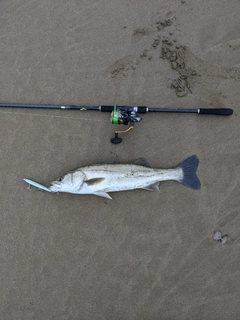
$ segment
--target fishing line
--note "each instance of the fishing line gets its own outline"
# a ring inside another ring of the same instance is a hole
[[[1,111],[0,114],[19,115],[38,117],[58,118],[63,119],[80,120],[88,121],[103,122],[108,122],[109,124],[109,120],[105,120],[88,118],[81,118],[61,116],[52,115],[42,114],[44,115],[39,114],[27,113],[15,112]]]

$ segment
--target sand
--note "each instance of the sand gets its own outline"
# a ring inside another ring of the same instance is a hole
[[[122,144],[114,145],[109,141],[118,127],[111,124],[107,113],[51,110],[0,109],[1,176],[0,271],[0,319],[92,319],[168,319],[239,319],[240,309],[240,209],[239,97],[240,87],[240,0],[176,1],[137,1],[75,0],[63,1],[9,0],[0,2],[0,66],[1,102],[91,105],[119,105],[182,108],[231,108],[235,111],[231,117],[167,114],[146,114],[133,130],[123,135]],[[92,196],[44,193],[33,187],[30,192],[22,178],[31,178],[47,186],[56,177],[74,168],[105,161],[118,161],[126,163],[140,157],[146,157],[153,167],[171,168],[195,153],[200,160],[198,175],[202,185],[201,190],[195,191],[174,182],[162,182],[158,193],[141,190],[112,193],[113,200]],[[227,243],[214,240],[216,230],[227,236]]]

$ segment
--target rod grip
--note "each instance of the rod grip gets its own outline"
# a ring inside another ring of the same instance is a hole
[[[114,110],[114,106],[111,106],[101,105],[101,111],[104,112],[110,112]]]
[[[225,116],[232,115],[233,113],[233,109],[227,108],[200,108],[199,110],[198,108],[198,113],[201,114],[206,114],[217,115],[221,115]]]

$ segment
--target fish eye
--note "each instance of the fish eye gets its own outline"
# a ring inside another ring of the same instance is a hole
[[[63,177],[60,177],[56,180],[60,182],[63,180]]]

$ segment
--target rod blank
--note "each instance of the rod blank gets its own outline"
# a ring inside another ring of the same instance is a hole
[[[61,105],[43,104],[28,104],[10,103],[0,103],[0,109],[1,107],[6,108],[4,107],[13,108],[22,108],[49,109],[58,109],[77,110],[92,110],[99,111],[99,106],[85,106],[67,105]]]

